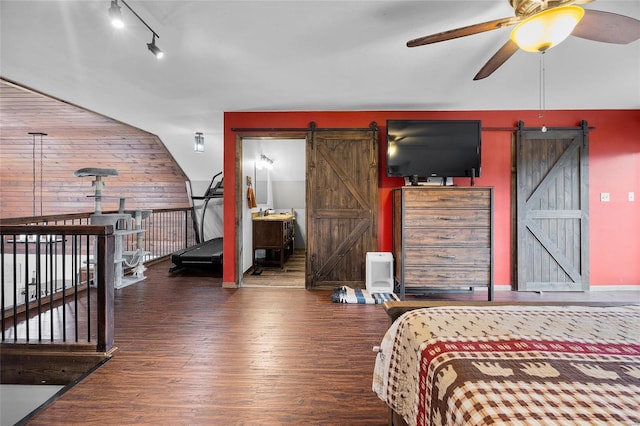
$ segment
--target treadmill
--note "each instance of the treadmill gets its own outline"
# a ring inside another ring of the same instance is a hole
[[[196,244],[190,247],[174,252],[171,256],[172,265],[169,269],[169,272],[173,272],[184,267],[197,267],[222,265],[223,249],[223,238],[219,237],[204,241],[204,223],[207,207],[210,200],[216,198],[223,198],[223,178],[216,182],[216,178],[222,174],[222,171],[213,177],[208,187],[203,196],[191,196],[191,200],[204,200],[203,208],[199,228],[195,210],[195,203],[192,207],[192,218],[194,226],[196,239]]]

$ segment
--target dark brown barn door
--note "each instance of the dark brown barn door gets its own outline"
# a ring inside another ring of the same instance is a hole
[[[341,286],[363,287],[365,280],[365,259],[367,251],[377,251],[377,219],[378,153],[377,131],[372,124],[372,130],[326,130],[313,132],[307,141],[307,243],[306,288],[311,289],[333,288]]]
[[[546,132],[536,129],[519,128],[516,135],[517,229],[517,289],[523,291],[583,291],[589,289],[588,221],[588,129],[585,122],[581,128],[569,129],[550,129]]]

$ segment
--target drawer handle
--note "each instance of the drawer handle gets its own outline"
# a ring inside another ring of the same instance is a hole
[[[448,278],[446,279],[454,278],[454,276],[453,275],[445,274],[438,274],[437,276],[440,278]]]
[[[445,259],[456,259],[456,255],[446,255],[438,254],[437,257]]]
[[[443,216],[445,217],[440,216],[436,218],[439,220],[450,221],[457,221],[461,219],[460,217],[450,216]]]
[[[459,199],[456,197],[442,197],[438,199],[441,201],[456,201]]]
[[[440,235],[436,237],[439,239],[446,240],[452,240],[456,239],[456,235]]]

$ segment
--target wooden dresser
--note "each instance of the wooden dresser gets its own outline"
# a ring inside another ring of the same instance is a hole
[[[256,266],[256,250],[263,249],[267,251],[267,256],[259,262],[262,264],[277,264],[282,268],[289,256],[293,253],[295,234],[295,216],[291,214],[273,214],[266,216],[259,216],[253,217],[253,265]],[[276,257],[269,256],[272,252]]]
[[[406,293],[423,293],[433,290],[459,290],[485,286],[488,290],[488,300],[493,300],[493,188],[481,187],[449,187],[405,186],[393,190],[393,250],[395,261],[395,278],[402,300]]]

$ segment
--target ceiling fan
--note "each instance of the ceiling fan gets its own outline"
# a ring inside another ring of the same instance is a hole
[[[517,25],[510,38],[488,61],[475,76],[474,80],[486,78],[502,65],[519,49],[536,52],[543,52],[556,45],[569,35],[591,40],[616,44],[628,44],[640,38],[640,21],[628,16],[596,10],[587,10],[575,5],[590,3],[595,0],[509,0],[516,16],[503,18],[458,28],[414,39],[407,42],[407,47],[415,47],[472,35],[501,28]],[[522,41],[517,37],[526,35],[532,27],[542,28],[542,35],[553,36],[558,35],[557,39],[544,38],[537,40]],[[557,18],[562,23],[572,22],[559,28]]]

